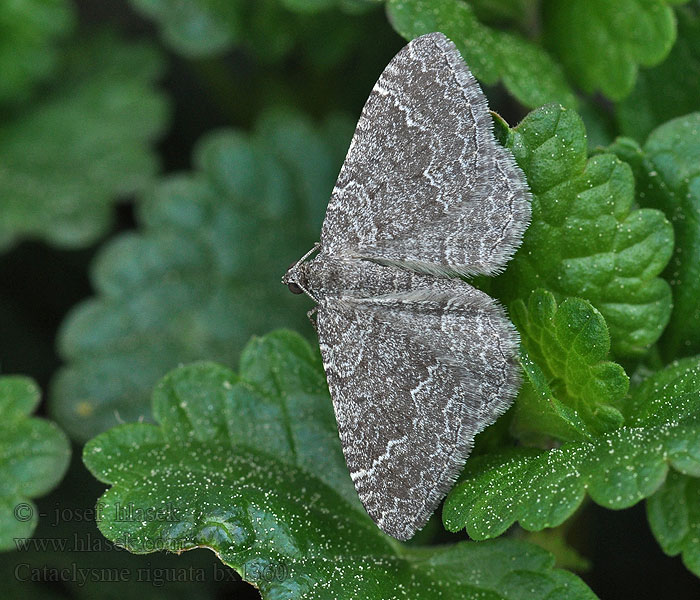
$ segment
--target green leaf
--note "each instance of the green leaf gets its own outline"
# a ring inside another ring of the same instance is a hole
[[[599,505],[613,509],[626,508],[653,494],[665,480],[670,467],[681,473],[700,476],[700,357],[693,357],[679,361],[645,380],[625,404],[625,425],[617,430],[597,436],[590,441],[564,443],[561,447],[546,451],[529,448],[517,448],[507,452],[469,459],[464,474],[466,478],[452,490],[444,505],[443,522],[451,532],[464,528],[473,540],[497,537],[517,521],[525,530],[538,530],[559,525],[572,515],[587,494]]]
[[[653,533],[665,553],[670,556],[681,554],[684,565],[700,578],[700,478],[688,476],[672,472],[659,490],[647,500],[647,516]]]
[[[296,113],[278,111],[262,117],[253,136],[229,130],[211,133],[195,150],[196,172],[166,177],[140,204],[137,216],[141,229],[118,236],[99,253],[91,274],[98,295],[77,307],[64,323],[59,340],[60,351],[68,364],[53,381],[51,407],[54,415],[71,436],[83,440],[123,420],[129,421],[150,415],[148,400],[150,390],[160,377],[180,363],[207,358],[235,366],[240,350],[251,335],[273,326],[297,325],[311,331],[304,313],[312,306],[303,298],[294,298],[279,281],[289,264],[311,248],[318,237],[324,211],[346,148],[338,140],[349,140],[353,124],[337,117],[318,127]]]
[[[75,18],[71,4],[66,0],[15,0],[11,2],[5,2],[0,10],[0,74],[0,104],[17,104],[26,100],[31,94],[37,84],[47,78],[56,68],[60,61],[57,43],[72,30]]]
[[[237,38],[240,32],[240,2],[236,0],[225,2],[216,2],[204,0],[192,0],[185,2],[178,0],[130,0],[133,7],[143,15],[154,20],[159,24],[164,41],[175,50],[189,57],[207,56],[225,51]]]
[[[112,218],[112,205],[117,197],[138,190],[148,182],[156,169],[156,158],[148,144],[162,131],[166,118],[166,106],[163,96],[154,89],[153,81],[161,71],[161,59],[152,47],[143,44],[125,43],[107,35],[94,35],[92,39],[76,42],[65,57],[66,66],[37,104],[28,105],[8,120],[0,121],[0,211],[3,217],[0,227],[0,249],[21,237],[39,237],[59,246],[75,247],[92,243],[107,230]]]
[[[180,556],[164,553],[151,554],[147,558],[124,551],[99,533],[94,515],[102,509],[94,501],[106,488],[85,469],[79,453],[58,487],[37,503],[41,517],[32,538],[18,539],[13,545],[18,549],[0,555],[0,577],[3,581],[2,600],[50,600],[57,598],[64,600],[116,600],[133,597],[145,600],[212,600],[220,593],[223,581],[239,580],[237,574],[220,563],[213,553],[201,551]],[[225,586],[238,592],[236,582]],[[57,592],[56,596],[46,594],[49,589]],[[234,591],[233,598],[240,599]],[[60,579],[60,586],[54,583]]]
[[[540,416],[545,417],[543,433],[551,433],[548,421],[555,415],[575,430],[556,431],[558,439],[581,440],[581,435],[590,432],[595,435],[617,428],[623,423],[623,417],[617,406],[627,393],[630,381],[620,364],[604,360],[610,350],[610,340],[604,317],[585,300],[574,298],[565,299],[558,308],[554,296],[546,290],[537,290],[531,294],[527,305],[521,300],[514,302],[511,308],[511,317],[521,333],[522,343],[531,359],[540,366],[547,381],[544,386],[531,366],[525,369],[530,381],[540,394],[532,393],[527,396],[525,403],[519,402],[515,425],[522,427],[524,421],[530,425],[527,429],[532,431]],[[577,416],[563,412],[559,402],[551,402],[552,395]]]
[[[590,439],[592,435],[578,413],[555,397],[544,374],[538,365],[521,349],[520,361],[525,377],[513,410],[513,415],[510,430],[513,435],[522,441],[531,445],[540,445],[547,442],[546,436],[565,441],[574,441]]]
[[[621,133],[642,142],[655,127],[673,118],[700,110],[700,18],[697,13],[697,9],[683,7],[676,10],[678,22],[678,39],[666,60],[658,66],[648,70],[641,70],[634,89],[624,100],[616,106],[616,117]]]
[[[674,255],[664,274],[673,291],[673,309],[668,326],[661,340],[661,349],[667,360],[700,352],[700,230],[700,112],[670,121],[654,130],[642,149],[632,140],[621,138],[611,148],[632,165],[638,182],[637,199],[640,205],[662,209],[673,224],[676,242]]]
[[[640,354],[660,337],[671,313],[671,295],[669,285],[658,276],[667,264],[673,251],[673,228],[660,211],[649,209],[633,210],[634,180],[630,167],[611,154],[601,154],[587,159],[586,137],[582,121],[574,111],[549,105],[532,112],[509,134],[506,144],[525,173],[532,192],[532,221],[525,234],[523,243],[505,273],[494,282],[494,288],[503,299],[526,298],[534,288],[548,288],[559,298],[570,296],[586,299],[604,316],[609,328],[613,351],[618,355]]]
[[[613,117],[610,113],[609,108],[601,101],[597,98],[588,98],[579,103],[578,112],[585,125],[587,139],[589,151],[596,150],[601,147],[611,144],[617,134],[617,128]]]
[[[377,4],[379,0],[257,0],[253,2],[241,0],[131,0],[133,7],[143,15],[156,21],[160,28],[164,41],[177,52],[191,58],[203,58],[223,53],[232,46],[241,44],[254,49],[256,54],[267,60],[282,60],[298,40],[311,41],[312,29],[316,31],[331,9],[340,8],[351,14],[361,13]]]
[[[396,31],[408,40],[430,32],[441,31],[456,44],[475,77],[485,85],[491,85],[501,81],[509,92],[524,105],[531,108],[550,102],[556,102],[568,106],[575,106],[576,100],[559,67],[543,49],[519,35],[489,28],[478,21],[470,5],[460,0],[387,0],[387,11],[389,19]]]
[[[513,22],[517,23],[528,22],[534,15],[537,9],[536,0],[469,0],[469,4],[480,21],[501,24],[508,22]]]
[[[591,570],[592,566],[591,561],[584,557],[572,546],[568,544],[566,539],[567,525],[561,527],[532,532],[519,532],[522,538],[543,548],[555,556],[555,563],[559,568],[563,568],[578,572],[587,572]]]
[[[338,0],[279,0],[280,4],[290,10],[304,13],[308,12],[311,13],[331,8],[338,4]]]
[[[51,422],[30,416],[39,403],[40,391],[31,379],[18,376],[2,376],[0,380],[0,485],[0,550],[15,549],[15,538],[30,538],[38,522],[37,510],[31,499],[45,494],[58,484],[67,469],[70,456],[70,447],[67,437]]]
[[[674,14],[672,9],[665,0],[618,0],[614,3],[607,0],[545,0],[542,10],[545,40],[554,53],[560,58],[570,76],[587,94],[599,90],[613,100],[621,100],[632,90],[637,76],[638,66],[652,66],[661,62],[668,54],[675,40],[676,32]]]
[[[102,496],[100,530],[110,539],[139,554],[163,547],[176,551],[206,546],[258,588],[264,598],[392,598],[398,588],[410,598],[594,598],[593,594],[573,575],[552,569],[553,557],[533,546],[513,540],[499,540],[484,544],[466,543],[430,548],[404,546],[381,533],[350,493],[353,487],[344,465],[320,360],[306,342],[291,332],[277,332],[253,341],[242,355],[240,374],[207,362],[177,369],[160,382],[153,396],[153,412],[160,425],[132,424],[119,426],[90,441],[84,449],[84,463],[98,479],[113,486]],[[120,514],[119,507],[128,507],[135,518]],[[149,513],[163,518],[138,518]]]

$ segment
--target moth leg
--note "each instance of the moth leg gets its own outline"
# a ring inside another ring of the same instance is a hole
[[[314,306],[312,309],[307,312],[307,317],[311,323],[314,330],[318,333],[317,323],[315,319],[313,318],[316,314],[318,309],[318,306]]]

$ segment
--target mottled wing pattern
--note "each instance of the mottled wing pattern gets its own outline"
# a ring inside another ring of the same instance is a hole
[[[319,304],[317,322],[322,354],[347,465],[363,505],[381,529],[398,539],[407,540],[426,522],[457,477],[471,449],[475,435],[509,407],[519,382],[514,363],[517,335],[498,304],[483,293],[462,282],[436,279],[431,287],[417,291],[394,293],[372,298],[326,299]]]
[[[493,274],[501,271],[519,244],[530,217],[529,193],[524,175],[516,164],[512,155],[495,140],[485,97],[453,44],[441,33],[432,33],[413,40],[387,66],[367,100],[327,209],[321,236],[321,247],[329,253],[371,258],[389,264],[397,264],[432,274]]]

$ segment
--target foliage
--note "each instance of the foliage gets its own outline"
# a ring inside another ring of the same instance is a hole
[[[653,209],[634,209],[634,179],[630,167],[611,154],[600,154],[587,159],[586,137],[582,121],[574,111],[551,105],[532,112],[515,128],[506,132],[505,145],[511,149],[527,177],[532,193],[532,222],[526,233],[522,246],[497,284],[504,297],[526,297],[532,289],[544,287],[562,297],[571,296],[585,298],[604,316],[611,333],[613,350],[620,355],[640,354],[658,339],[668,321],[671,310],[670,286],[658,276],[669,261],[673,248],[673,230],[663,213]]]
[[[22,237],[39,237],[58,245],[70,247],[87,245],[106,232],[112,220],[112,205],[115,199],[143,188],[157,170],[157,160],[148,145],[162,130],[166,120],[166,100],[151,87],[163,68],[160,54],[150,45],[124,42],[111,35],[103,34],[88,40],[75,41],[63,56],[64,64],[54,74],[53,82],[37,100],[24,108],[10,111],[10,119],[0,119],[0,207],[3,217],[0,227],[0,250]]]
[[[517,35],[491,29],[479,22],[469,4],[460,0],[388,0],[387,9],[389,18],[396,30],[408,40],[433,31],[441,31],[455,42],[476,77],[485,84],[493,84],[501,80],[510,93],[526,106],[535,107],[548,102],[557,102],[569,106],[575,105],[575,99],[564,78],[561,70],[543,49]]]
[[[51,73],[60,61],[57,43],[61,38],[70,33],[74,25],[74,18],[68,0],[22,0],[7,3],[0,13],[0,74],[0,106],[9,103],[18,103],[27,99],[34,87]]]
[[[554,0],[545,0],[543,8],[545,36],[548,44],[566,67],[571,76],[585,92],[592,92],[598,89],[612,100],[620,100],[630,93],[637,75],[638,65],[651,66],[658,64],[666,57],[675,40],[675,23],[673,11],[666,0],[623,0],[613,3],[602,0],[571,0],[565,3]]]
[[[67,437],[54,423],[30,416],[39,403],[40,393],[35,383],[26,377],[16,376],[2,376],[0,380],[0,413],[3,417],[0,423],[0,550],[8,550],[15,547],[15,539],[30,537],[38,522],[38,511],[31,499],[45,494],[58,484],[69,465],[70,449]]]
[[[153,547],[184,550],[202,546],[213,549],[222,560],[259,588],[264,598],[278,598],[291,592],[297,597],[334,598],[393,598],[400,587],[413,598],[461,598],[487,593],[491,598],[595,597],[574,575],[552,569],[553,558],[535,547],[508,539],[485,544],[463,542],[438,548],[406,547],[381,533],[361,508],[344,464],[318,353],[297,335],[282,331],[252,341],[243,353],[239,374],[207,362],[177,369],[159,383],[153,397],[153,411],[159,425],[125,424],[98,436],[85,446],[84,461],[94,475],[112,486],[101,499],[105,508],[99,529],[111,540],[121,540],[133,552],[142,553]],[[118,505],[128,505],[144,514],[171,511],[169,519],[124,522],[113,516]]]
[[[552,294],[544,290],[536,290],[530,297],[527,305],[521,300],[514,303],[511,310],[512,317],[522,336],[522,342],[528,353],[524,361],[529,383],[519,401],[514,425],[515,429],[542,431],[545,413],[554,421],[544,430],[548,434],[563,440],[586,438],[619,427],[624,420],[618,406],[628,389],[628,379],[623,368],[619,364],[603,360],[610,350],[610,340],[605,321],[601,314],[586,301],[576,298],[568,298],[558,307]],[[552,405],[548,410],[543,401]]]
[[[664,484],[647,502],[647,514],[652,531],[664,551],[671,556],[682,553],[683,561],[687,568],[700,577],[700,478],[687,476],[672,471]]]
[[[250,335],[283,325],[305,326],[304,305],[291,301],[280,279],[290,262],[305,253],[317,239],[328,194],[339,168],[343,143],[350,136],[351,124],[340,117],[328,119],[318,127],[299,114],[279,111],[262,116],[253,135],[227,129],[211,134],[195,149],[196,172],[166,177],[140,204],[138,218],[143,229],[138,233],[128,232],[112,240],[98,255],[92,276],[99,295],[76,308],[65,323],[60,340],[61,353],[68,362],[53,384],[52,409],[55,418],[75,437],[84,440],[118,422],[116,417],[130,421],[149,415],[147,400],[151,388],[165,372],[184,362],[207,358],[234,365],[240,350]]]
[[[586,510],[585,525],[577,509],[587,501],[615,510],[646,500],[646,519],[660,550],[685,564],[691,587],[700,575],[700,174],[700,3],[695,0],[120,0],[112,7],[70,0],[8,0],[0,11],[0,368],[30,374],[42,388],[51,379],[48,407],[38,407],[39,386],[23,376],[0,377],[0,548],[14,549],[16,540],[47,542],[81,533],[111,547],[82,553],[40,547],[3,554],[7,597],[119,599],[136,589],[146,597],[238,597],[247,590],[230,566],[268,598],[595,598],[574,572],[591,568],[590,580],[602,598],[618,592],[633,598],[638,571],[665,568],[655,564],[600,564],[599,544],[617,545]],[[285,269],[317,240],[324,210],[362,104],[383,67],[406,40],[439,29],[453,39],[487,95],[499,141],[512,151],[532,190],[532,222],[517,253],[500,277],[472,280],[505,306],[520,333],[523,382],[513,408],[482,434],[443,510],[407,545],[382,535],[361,508],[344,462],[313,331],[305,316],[311,301],[291,296],[279,280]],[[108,568],[159,570],[167,565],[212,564],[238,580],[232,588],[217,580],[165,588],[42,579],[20,582],[13,570],[19,563],[43,564],[53,574],[81,565],[92,574]],[[61,507],[91,512],[104,483],[98,534],[93,520],[52,525],[34,515]],[[116,507],[166,510],[166,519],[120,519]],[[65,435],[43,416],[45,408],[78,446],[89,440],[61,484],[71,450]],[[658,596],[676,596],[677,575],[643,583]],[[620,571],[613,591],[604,589],[600,568]],[[279,327],[294,327],[315,340],[311,345],[287,330],[249,339]],[[185,557],[139,553],[210,547]],[[25,504],[34,516],[24,522],[12,513]],[[590,530],[588,543],[570,532]]]
[[[700,18],[697,13],[697,8],[683,7],[676,11],[678,22],[678,40],[664,62],[654,68],[641,71],[634,89],[616,108],[616,116],[621,133],[634,138],[641,142],[651,133],[655,126],[676,117],[700,110]]]
[[[472,539],[487,539],[500,535],[517,520],[524,529],[536,530],[559,525],[577,509],[587,493],[597,504],[614,509],[626,508],[653,494],[665,480],[670,468],[695,477],[700,476],[700,359],[694,357],[682,360],[651,376],[635,391],[625,406],[625,425],[616,430],[598,435],[589,441],[568,442],[552,450],[521,448],[468,461],[463,481],[452,490],[445,503],[443,519],[447,528],[453,531],[465,528]]]
[[[675,254],[664,274],[673,289],[673,309],[668,326],[661,341],[661,349],[669,359],[690,355],[700,352],[700,248],[700,112],[672,120],[652,132],[642,149],[632,139],[620,138],[612,148],[633,167],[638,182],[637,197],[639,205],[658,208],[664,211],[673,224],[676,240]]]
[[[193,0],[186,2],[179,0],[130,0],[131,4],[143,14],[159,22],[164,41],[175,50],[190,58],[201,58],[221,54],[233,46],[246,48],[259,59],[268,62],[282,61],[298,48],[311,65],[325,65],[347,55],[350,50],[361,43],[359,37],[353,34],[353,15],[362,13],[376,5],[378,0],[257,0],[253,3],[242,0]],[[323,39],[322,33],[330,28],[342,34],[333,46],[318,46]],[[337,43],[344,38],[351,38],[353,43]],[[335,57],[323,56],[323,49]],[[328,9],[341,8],[342,12]]]

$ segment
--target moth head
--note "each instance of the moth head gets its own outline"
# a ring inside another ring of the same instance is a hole
[[[289,290],[294,294],[300,294],[305,293],[313,298],[309,291],[307,279],[306,259],[314,252],[319,249],[320,245],[318,243],[298,261],[291,264],[282,279],[282,283],[288,286]]]
[[[288,269],[282,279],[282,283],[288,287],[293,294],[301,294],[306,292],[306,277],[303,267],[303,263],[295,262]]]

